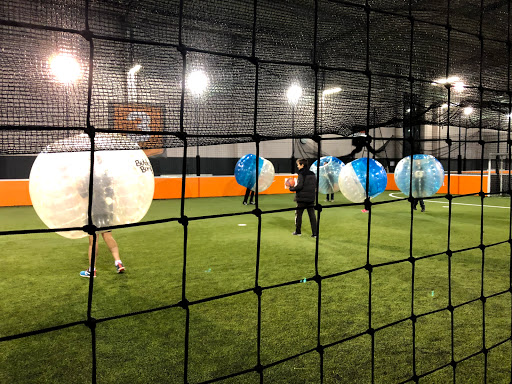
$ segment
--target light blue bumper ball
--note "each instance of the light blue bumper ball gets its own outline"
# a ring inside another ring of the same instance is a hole
[[[443,184],[444,180],[444,170],[440,162],[434,156],[422,154],[413,155],[412,180],[412,196],[415,198],[420,198],[432,196],[438,191]],[[411,191],[411,155],[400,160],[395,169],[394,175],[395,183],[402,193],[409,196]]]
[[[331,156],[326,156],[321,158],[320,159],[320,163],[319,176],[317,175],[317,171],[318,165],[316,160],[311,166],[310,169],[319,179],[319,194],[330,194],[336,192],[340,190],[339,185],[339,174],[344,164],[342,161],[335,157]]]
[[[235,167],[234,173],[237,183],[244,187],[248,188],[254,191],[256,190],[256,156],[253,154],[248,154],[239,159]],[[258,166],[258,192],[261,192],[269,188],[274,179],[275,172],[273,164],[269,160],[259,157]]]
[[[347,164],[341,169],[339,177],[339,186],[342,193],[347,199],[355,203],[359,203],[364,201],[366,197],[367,169],[369,163],[368,197],[372,198],[377,196],[385,190],[387,183],[387,174],[384,168],[380,163],[373,159],[361,158],[353,161]]]

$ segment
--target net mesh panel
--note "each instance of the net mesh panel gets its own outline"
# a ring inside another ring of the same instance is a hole
[[[376,141],[363,141],[363,148],[378,158],[386,155],[375,150],[391,143],[398,146],[421,144],[424,149],[447,162],[447,172],[453,171],[452,161],[464,145],[483,173],[490,152],[510,152],[510,16],[510,2],[466,1],[415,1],[403,2],[379,0],[353,2],[317,0],[228,1],[144,1],[124,0],[82,1],[23,0],[0,2],[0,65],[0,153],[6,155],[37,154],[56,141],[78,133],[121,132],[139,137],[142,148],[183,147],[185,158],[189,147],[254,141],[258,155],[261,141],[294,137],[305,139],[317,159],[323,154],[318,144],[331,139],[352,140],[354,134],[376,137]],[[316,336],[312,349],[263,365],[261,357],[261,337],[262,295],[268,290],[283,286],[300,287],[301,280],[270,287],[259,286],[259,258],[255,264],[256,285],[227,295],[256,294],[258,303],[256,365],[222,377],[210,378],[209,383],[253,372],[263,381],[266,371],[308,353],[317,356],[320,381],[324,381],[324,354],[359,337],[368,337],[371,356],[371,382],[375,381],[376,338],[402,324],[409,324],[412,331],[412,375],[403,381],[416,381],[446,369],[453,370],[453,382],[457,365],[477,356],[483,358],[487,376],[489,352],[510,340],[510,336],[491,345],[485,342],[485,310],[487,297],[482,294],[477,303],[482,305],[483,319],[482,347],[473,354],[462,358],[454,356],[454,313],[474,302],[453,303],[450,295],[447,307],[427,313],[415,313],[413,290],[410,312],[397,320],[376,326],[372,322],[372,283],[376,272],[390,263],[370,263],[372,203],[367,198],[365,206],[369,211],[366,264],[327,276],[319,275],[318,241],[315,257],[315,274],[309,277],[318,287]],[[322,344],[322,287],[335,277],[361,273],[369,279],[368,330],[327,344]],[[451,353],[448,363],[439,364],[427,372],[418,373],[416,355],[416,324],[443,311],[449,315],[451,327]],[[93,319],[91,309],[94,298],[91,279],[86,320],[15,335],[0,335],[1,343],[84,324],[91,328],[92,362],[92,382],[96,382],[96,324],[113,318]],[[65,87],[52,75],[49,58],[60,51],[78,59],[81,77]],[[190,307],[203,301],[215,302],[219,297],[188,301],[184,274],[182,300],[147,312],[180,307],[186,312],[183,382],[188,382]],[[411,139],[383,134],[390,127],[408,129],[415,126],[436,128],[431,137],[411,135]],[[199,96],[190,91],[187,76],[195,70],[203,70],[208,76],[208,90]],[[412,255],[414,217],[411,211],[410,257],[391,263],[409,265],[413,286],[417,261],[439,256],[435,254]],[[453,255],[466,250],[450,249],[452,199],[449,182],[447,195],[433,198],[449,200],[448,242],[441,254],[447,256],[450,280]],[[462,73],[465,89],[462,93],[435,80]],[[180,216],[167,218],[183,224],[185,264],[189,218],[184,215],[185,200],[182,196]],[[293,106],[286,100],[286,90],[295,83],[303,87],[300,102]],[[511,241],[510,236],[497,244],[484,244],[482,235],[480,244],[470,250],[480,252],[483,266],[487,249]],[[142,119],[128,120],[131,112],[146,113],[152,120],[145,125]],[[324,95],[324,90],[340,86],[341,92]],[[256,197],[259,236],[262,214]],[[474,111],[470,118],[463,116],[463,109],[470,106]],[[3,236],[35,231],[1,231]],[[131,77],[129,72],[137,63],[143,67]],[[481,188],[482,222],[485,193]],[[510,289],[493,294],[510,296]],[[185,160],[182,179],[186,181],[187,168]],[[321,206],[317,204],[318,217],[321,221]],[[260,251],[261,235],[258,239],[257,257]],[[142,140],[149,132],[152,140]],[[111,149],[118,148],[112,139]]]

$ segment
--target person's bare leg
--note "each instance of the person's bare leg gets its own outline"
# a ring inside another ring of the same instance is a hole
[[[121,261],[119,251],[118,245],[116,241],[113,237],[111,232],[103,232],[102,236],[110,251],[115,261],[116,268],[118,273],[122,273],[125,269]]]

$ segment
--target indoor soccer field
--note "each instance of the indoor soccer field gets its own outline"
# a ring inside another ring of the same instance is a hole
[[[482,209],[480,197],[453,198],[451,204],[444,198],[426,199],[426,212],[414,211],[411,219],[411,205],[400,192],[387,191],[374,201],[370,215],[337,194],[333,203],[322,202],[318,255],[306,218],[302,237],[294,236],[293,195],[261,195],[261,248],[257,257],[258,220],[252,212],[255,206],[243,206],[241,197],[185,199],[185,212],[189,219],[185,269],[183,253],[184,226],[175,221],[115,230],[126,272],[117,275],[105,243],[100,243],[91,312],[95,325],[95,349],[91,344],[91,330],[86,324],[90,281],[78,275],[87,264],[87,239],[70,240],[53,233],[4,236],[0,237],[2,270],[0,306],[2,313],[0,353],[0,383],[88,383],[91,376],[91,354],[94,349],[98,382],[123,383],[180,383],[186,373],[190,382],[206,382],[228,376],[227,383],[259,383],[260,375],[253,369],[260,363],[267,383],[319,383],[321,374],[325,383],[377,383],[406,382],[417,374],[420,383],[460,382],[510,383],[510,329],[511,325],[510,278],[510,198],[486,197]],[[0,226],[2,231],[33,229],[43,226],[32,207],[3,207]],[[179,216],[179,200],[154,200],[143,223]],[[259,313],[255,282],[262,289]],[[184,293],[189,301],[187,310],[179,305]],[[28,337],[5,338],[32,332]],[[324,348],[321,355],[316,348],[319,342]]]

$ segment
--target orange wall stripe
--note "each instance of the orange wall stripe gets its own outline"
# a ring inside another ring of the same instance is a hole
[[[220,176],[198,177],[194,176],[186,178],[185,193],[185,198],[232,196],[241,196],[245,194],[245,188],[237,183],[234,176]],[[31,205],[28,180],[0,180],[0,206],[27,206]],[[181,198],[182,177],[155,177],[155,186],[154,199],[174,199]],[[480,175],[451,175],[450,184],[451,194],[465,194],[478,193],[480,189]],[[292,192],[284,188],[284,181],[290,177],[297,177],[297,175],[276,175],[270,187],[260,194],[283,194]],[[394,174],[387,174],[388,181],[386,190],[398,190],[394,178]],[[443,186],[439,189],[439,193],[447,193],[448,177],[446,174]],[[487,192],[487,176],[483,176],[483,191]]]

